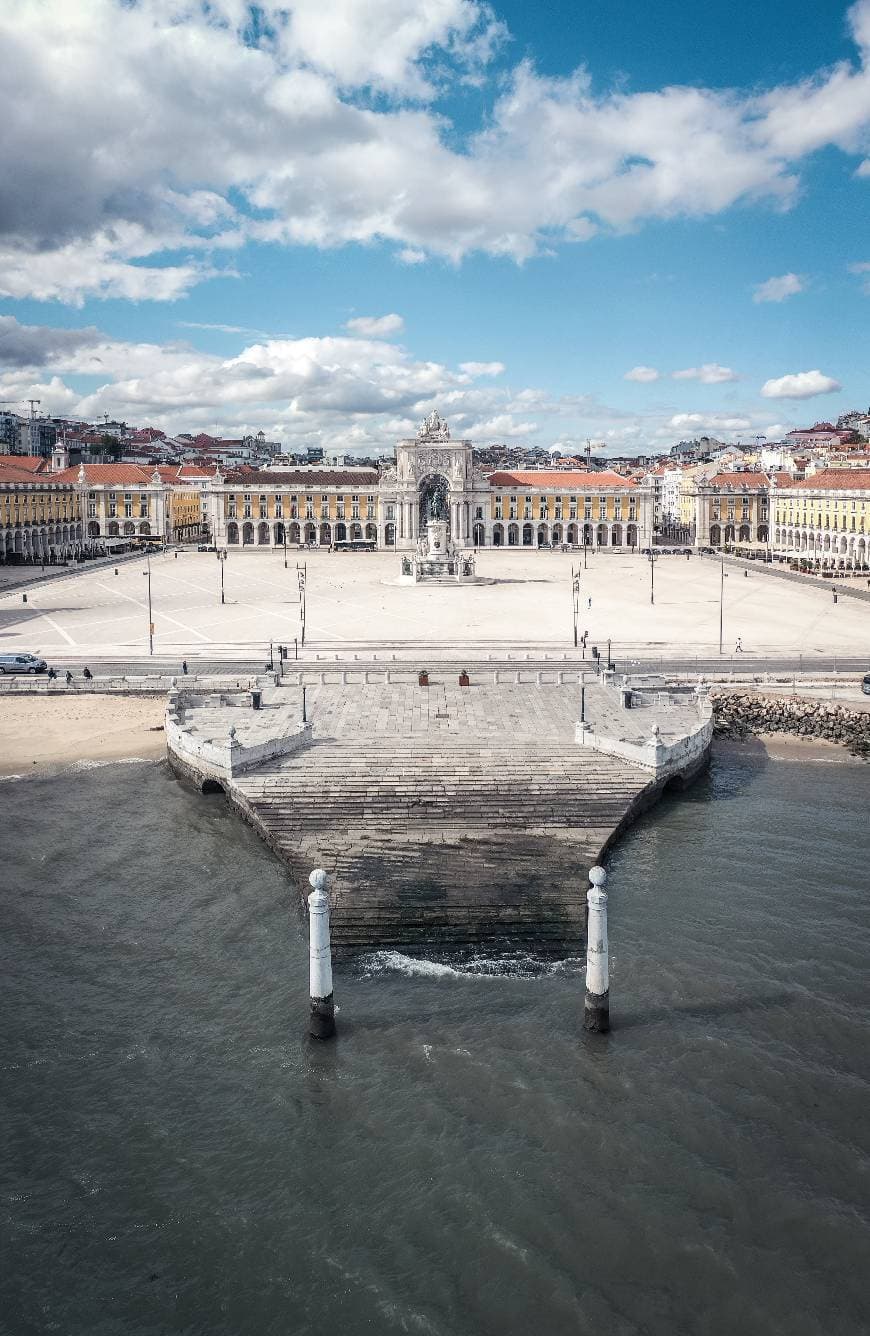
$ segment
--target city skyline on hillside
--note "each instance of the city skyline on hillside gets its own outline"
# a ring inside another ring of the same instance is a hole
[[[348,0],[298,0],[288,5],[188,0],[29,0],[0,16],[12,86],[3,160],[11,191],[0,234],[0,399],[20,412],[31,397],[49,414],[126,420],[233,437],[260,430],[294,450],[322,447],[367,455],[410,433],[436,405],[459,437],[580,452],[588,439],[610,453],[660,452],[683,438],[769,439],[869,403],[866,351],[853,334],[866,322],[870,289],[866,218],[870,177],[870,0],[827,5],[769,0],[736,24],[721,0],[690,13],[675,0],[642,14],[632,5],[554,4],[534,13],[514,0],[382,0],[364,9]]]

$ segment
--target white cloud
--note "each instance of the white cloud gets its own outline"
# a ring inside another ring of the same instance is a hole
[[[854,172],[854,176],[860,178],[870,178],[870,157],[862,161]]]
[[[670,427],[682,431],[689,429],[695,430],[735,432],[743,431],[751,427],[752,423],[750,417],[740,416],[730,416],[715,414],[687,413],[681,413],[672,416],[669,423]]]
[[[762,431],[771,436],[798,424],[793,422],[775,430],[768,426],[769,407],[674,414],[672,408],[634,411],[601,402],[592,394],[559,395],[539,386],[511,386],[492,381],[502,363],[477,361],[455,367],[417,357],[389,340],[347,336],[260,339],[249,343],[236,356],[224,357],[179,340],[165,343],[123,342],[92,326],[75,329],[20,324],[12,317],[0,317],[0,399],[41,398],[44,413],[63,412],[95,420],[105,412],[133,423],[150,423],[170,432],[205,430],[234,436],[261,429],[293,450],[307,446],[329,446],[365,453],[389,453],[396,439],[413,434],[420,420],[435,406],[448,418],[453,435],[478,441],[522,440],[539,447],[561,442],[605,441],[609,450],[640,450],[689,435],[712,434],[729,441]],[[75,378],[85,376],[95,389],[75,389]]]
[[[258,329],[228,324],[187,321],[178,321],[177,325],[182,328],[220,332],[222,333],[252,335],[256,337],[268,338],[269,336],[266,332]]]
[[[0,297],[20,299],[30,297],[40,301],[56,300],[80,307],[88,297],[140,300],[172,301],[186,296],[192,287],[206,279],[217,276],[220,271],[201,261],[191,261],[178,265],[145,265],[130,263],[140,253],[141,229],[132,226],[114,228],[111,233],[101,232],[88,239],[38,251],[25,245],[0,244]],[[236,276],[229,269],[224,276]]]
[[[834,379],[821,373],[818,369],[787,375],[779,378],[767,380],[761,388],[761,395],[767,398],[784,398],[803,399],[838,391],[842,389],[841,383]]]
[[[405,322],[400,315],[393,314],[387,315],[357,315],[345,324],[345,328],[349,334],[362,334],[366,338],[382,338],[386,334],[398,334],[405,329]]]
[[[111,0],[23,0],[0,8],[0,40],[4,48],[4,133],[0,169],[16,188],[7,192],[0,235],[0,292],[77,302],[89,295],[172,301],[214,274],[212,255],[254,240],[321,247],[386,241],[405,265],[434,256],[456,261],[473,251],[522,260],[601,233],[635,228],[647,220],[713,216],[736,205],[766,200],[784,207],[795,197],[801,160],[826,145],[863,155],[870,118],[870,0],[854,5],[848,16],[859,58],[765,92],[675,86],[636,93],[596,89],[586,71],[548,79],[523,60],[485,91],[479,130],[456,126],[428,105],[434,93],[464,80],[479,79],[507,34],[487,5],[471,0],[292,0],[261,0],[257,37],[251,34],[250,6],[241,0],[149,0],[148,5]],[[95,97],[108,69],[124,96]]]
[[[466,362],[460,363],[460,370],[471,378],[494,377],[501,375],[505,370],[504,364],[497,361],[490,362]]]
[[[695,380],[705,384],[713,385],[723,383],[736,381],[740,378],[732,369],[716,363],[711,363],[696,367],[689,368],[671,373],[674,380]]]
[[[421,59],[422,53],[437,47],[447,52],[473,77],[489,61],[508,33],[504,25],[496,20],[488,5],[468,0],[378,0],[377,4],[362,5],[358,0],[295,0],[287,6],[288,22],[280,28],[279,49],[286,60],[312,67],[334,78],[339,86],[349,88],[372,86],[391,93],[420,98],[431,97],[439,77],[439,62],[427,66]]]
[[[511,414],[498,414],[487,419],[473,423],[468,430],[468,437],[482,444],[492,442],[496,443],[505,438],[527,438],[536,434],[538,430],[538,424],[530,421],[517,422]]]
[[[345,327],[351,333],[375,338],[399,332],[404,329],[404,321],[402,317],[394,312],[380,317],[363,316],[354,318],[347,321]]]
[[[784,275],[771,278],[755,287],[752,300],[757,303],[776,302],[781,302],[788,297],[799,293],[805,290],[805,284],[801,276],[790,272]]]
[[[654,368],[639,364],[624,374],[623,380],[644,383],[651,383],[657,381],[660,377],[660,372]]]

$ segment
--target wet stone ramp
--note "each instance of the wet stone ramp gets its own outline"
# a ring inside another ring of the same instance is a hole
[[[573,742],[574,698],[562,688],[517,687],[509,694],[492,689],[489,703],[469,691],[428,695],[425,690],[392,687],[388,694],[408,697],[385,704],[386,689],[326,690],[319,709],[325,732],[305,752],[263,766],[233,781],[235,799],[288,866],[302,896],[310,869],[321,865],[330,873],[334,943],[340,948],[494,945],[559,954],[581,944],[587,869],[649,784],[649,776],[634,766],[579,749]],[[317,693],[312,693],[313,718],[318,719]]]

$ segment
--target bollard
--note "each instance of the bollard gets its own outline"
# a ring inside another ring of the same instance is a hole
[[[334,1007],[328,897],[326,891],[327,873],[322,869],[316,869],[310,874],[309,883],[314,888],[308,898],[309,912],[310,989],[309,1035],[321,1041],[335,1035]]]
[[[604,888],[607,878],[606,870],[599,866],[593,866],[588,873],[592,887],[587,892],[587,954],[584,1017],[584,1029],[592,1033],[605,1033],[609,1031],[609,972],[607,910],[607,894]]]
[[[26,593],[22,595],[22,600],[24,604],[27,604],[28,600],[27,594]]]

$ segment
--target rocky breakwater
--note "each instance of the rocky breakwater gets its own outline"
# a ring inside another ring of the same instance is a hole
[[[743,691],[727,691],[713,694],[714,737],[741,739],[764,733],[785,733],[804,738],[815,738],[843,745],[854,755],[870,760],[870,713],[831,702],[819,701],[803,697],[779,697]]]

